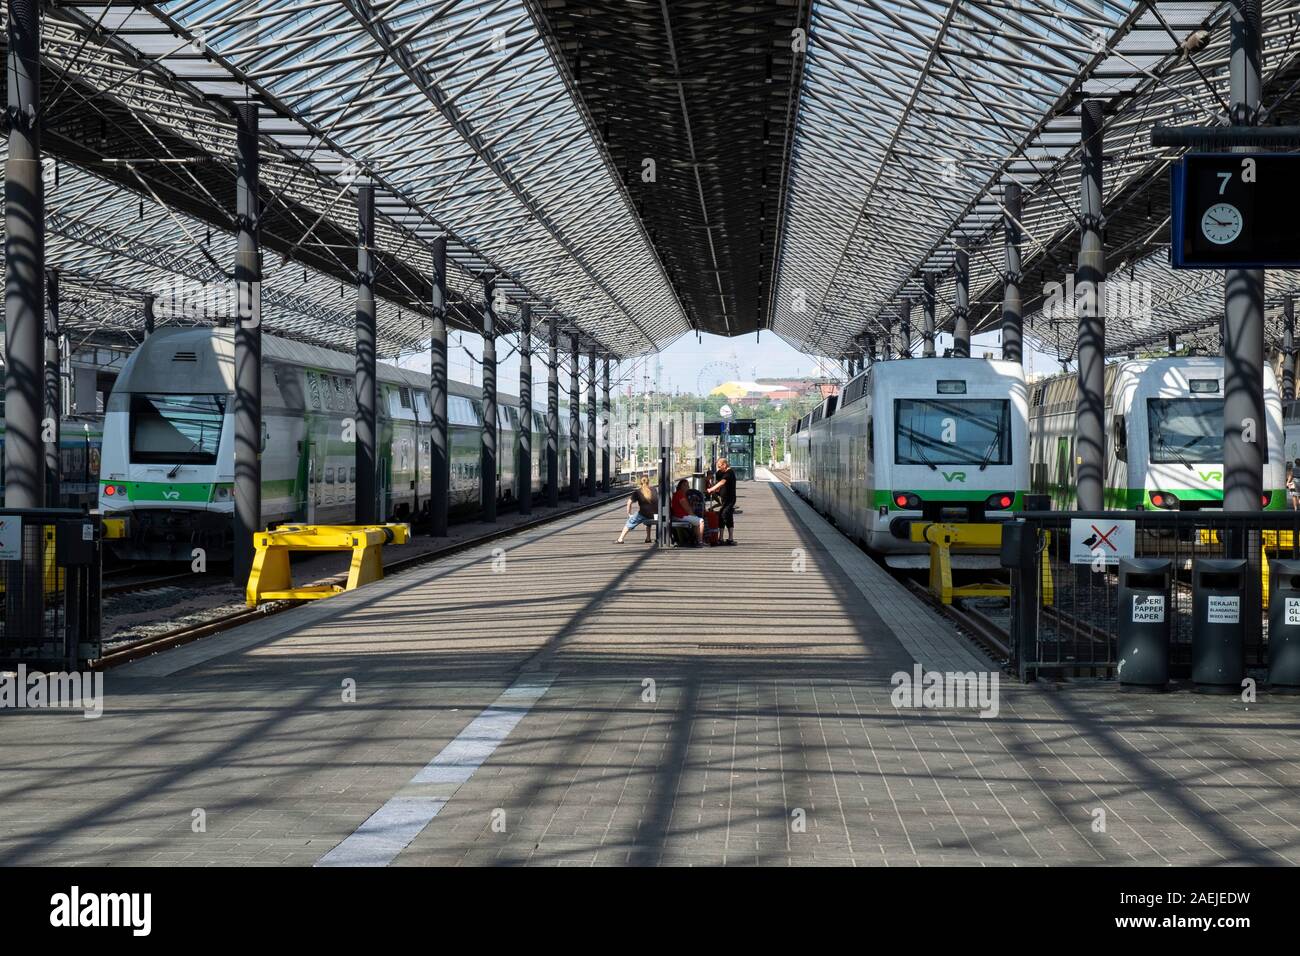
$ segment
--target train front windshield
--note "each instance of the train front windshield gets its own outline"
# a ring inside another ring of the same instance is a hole
[[[179,464],[210,465],[216,463],[227,396],[215,394],[162,394],[132,393],[130,405],[130,461],[136,464]]]
[[[1148,399],[1148,416],[1151,462],[1156,463],[1188,464],[1195,463],[1221,463],[1224,455],[1224,401],[1219,399],[1172,398],[1170,399]]]
[[[1011,463],[1010,420],[1010,402],[1006,400],[972,399],[917,400],[901,399],[895,401],[896,438],[895,443],[895,463],[902,465],[1006,465]]]

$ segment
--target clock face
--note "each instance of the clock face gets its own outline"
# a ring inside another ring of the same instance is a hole
[[[1237,239],[1243,228],[1243,218],[1241,213],[1232,203],[1220,202],[1209,207],[1202,216],[1201,229],[1207,240],[1219,245],[1225,245]]]

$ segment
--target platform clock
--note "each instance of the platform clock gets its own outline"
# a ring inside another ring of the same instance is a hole
[[[1232,203],[1220,201],[1213,204],[1206,209],[1201,218],[1200,228],[1205,238],[1217,245],[1227,245],[1236,240],[1242,233],[1244,222],[1241,211]]]

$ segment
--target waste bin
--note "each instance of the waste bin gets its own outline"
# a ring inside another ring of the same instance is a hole
[[[1243,559],[1197,559],[1193,566],[1192,678],[1197,690],[1209,693],[1235,693],[1240,691],[1245,672],[1244,654],[1245,622],[1244,611],[1247,562]]]
[[[1300,560],[1273,560],[1270,565],[1268,652],[1269,667],[1268,678],[1270,688],[1283,692],[1300,693]]]
[[[1002,568],[1028,571],[1033,570],[1037,559],[1037,529],[1028,527],[1024,521],[1008,521],[1002,525],[1001,533],[1000,564]]]
[[[1118,676],[1122,689],[1160,691],[1165,689],[1168,682],[1171,626],[1170,611],[1171,561],[1167,559],[1120,558],[1119,566],[1117,630]]]

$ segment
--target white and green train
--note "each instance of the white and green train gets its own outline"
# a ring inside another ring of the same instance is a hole
[[[1223,504],[1224,359],[1206,356],[1131,360],[1106,365],[1104,382],[1106,434],[1104,504],[1107,509],[1178,510],[1221,509]],[[1077,374],[1063,374],[1032,384],[1030,404],[1031,487],[1034,494],[1050,496],[1052,509],[1065,510],[1075,508],[1076,469],[1075,436],[1078,389]],[[1266,421],[1260,435],[1265,451],[1264,495],[1260,506],[1271,511],[1285,508],[1282,406],[1274,373],[1267,365],[1264,370]]]
[[[910,540],[910,523],[917,520],[997,521],[1010,518],[1023,509],[1028,484],[1027,393],[1020,363],[964,358],[914,358],[874,363],[800,422],[792,436],[791,486],[848,535],[895,567],[924,566],[928,546]],[[954,566],[987,566],[995,561],[990,555],[954,554]]]
[[[105,517],[129,517],[129,537],[111,543],[117,556],[134,560],[190,560],[194,548],[203,548],[209,560],[225,560],[232,552],[234,457],[234,350],[232,329],[178,328],[156,331],[129,357],[109,399],[104,424],[98,503]],[[354,356],[275,337],[262,336],[262,527],[288,522],[351,523],[355,516],[356,472],[352,426],[356,413]],[[392,520],[416,520],[428,511],[431,492],[432,419],[427,375],[380,364],[377,451],[378,480],[382,514]],[[448,383],[449,511],[454,514],[477,511],[480,495],[481,390],[459,383]],[[514,498],[520,410],[515,396],[498,394],[498,499],[507,504]],[[527,411],[532,417],[532,486],[535,494],[545,490],[544,406]],[[568,481],[567,406],[560,411],[559,483],[563,489]]]

